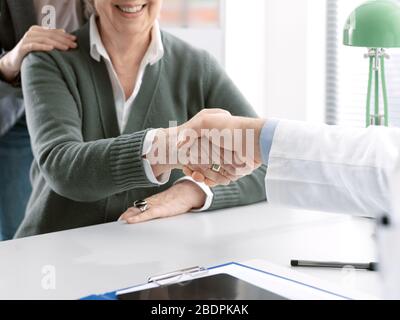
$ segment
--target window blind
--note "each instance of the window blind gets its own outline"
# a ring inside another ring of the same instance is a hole
[[[327,0],[327,7],[326,44],[326,110],[325,119],[326,123],[332,125],[337,124],[337,117],[338,107],[337,100],[338,90],[337,86],[338,82],[337,74],[338,46],[338,7],[337,0]]]

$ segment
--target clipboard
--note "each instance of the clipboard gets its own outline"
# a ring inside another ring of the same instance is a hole
[[[184,282],[192,280],[219,274],[227,274],[291,300],[355,300],[359,299],[366,300],[373,300],[378,298],[364,293],[347,288],[305,275],[289,268],[280,267],[261,260],[252,260],[244,263],[232,262],[208,268],[198,266],[187,268],[149,277],[147,283],[98,295],[91,295],[81,300],[118,300],[118,295],[146,290],[160,286]]]

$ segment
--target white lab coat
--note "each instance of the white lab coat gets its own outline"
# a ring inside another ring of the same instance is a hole
[[[390,181],[396,165],[400,166],[400,129],[395,128],[373,127],[362,129],[322,125],[314,125],[301,122],[281,120],[277,126],[270,151],[266,183],[267,198],[269,203],[304,209],[355,214],[376,217],[390,212],[391,185]]]
[[[270,153],[266,182],[267,198],[270,203],[306,209],[364,215],[379,218],[384,215],[388,216],[391,222],[390,226],[378,226],[378,244],[380,260],[380,267],[383,277],[384,298],[400,299],[400,250],[398,246],[400,242],[400,129],[395,128],[373,127],[366,129],[357,129],[334,126],[316,125],[290,121],[280,121],[276,129]]]

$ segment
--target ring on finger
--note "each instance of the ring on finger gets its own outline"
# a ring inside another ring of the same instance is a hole
[[[138,209],[143,213],[148,209],[148,202],[145,200],[136,200],[135,202],[134,200],[133,207],[134,207]]]
[[[226,178],[231,181],[232,181],[233,175],[231,175],[228,171],[223,168],[221,168],[219,172],[220,175]]]
[[[212,164],[211,169],[212,171],[216,173],[220,173],[221,169],[221,165],[217,164]]]

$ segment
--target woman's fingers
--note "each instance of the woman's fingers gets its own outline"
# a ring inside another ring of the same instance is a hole
[[[207,186],[212,187],[216,187],[218,184],[215,182],[207,178],[206,177],[204,182]]]
[[[141,213],[141,212],[138,208],[132,207],[130,208],[129,208],[120,216],[119,220],[123,220],[128,221],[128,219],[129,219]]]
[[[230,180],[220,172],[216,172],[211,169],[206,169],[208,170],[204,170],[203,173],[207,179],[219,185],[229,185],[231,182],[231,180]]]
[[[228,111],[224,109],[220,108],[206,108],[199,112],[199,115],[203,115],[218,114],[223,114],[230,115],[232,114]]]
[[[197,182],[201,183],[205,183],[206,179],[206,178],[201,172],[197,171],[192,171],[191,177]]]
[[[65,40],[74,41],[76,40],[76,36],[68,33],[61,29],[48,29],[44,28],[31,34],[36,35],[42,35],[48,37],[55,38],[53,39]]]
[[[236,152],[216,145],[208,139],[203,137],[206,140],[196,139],[191,144],[191,146],[185,150],[187,162],[183,171],[185,175],[190,176],[197,182],[205,183],[210,186],[221,185],[228,185],[232,182],[236,181],[252,172],[256,167],[254,163],[249,159],[247,159]],[[212,164],[221,164],[221,169],[219,173],[211,169]]]
[[[32,43],[24,45],[23,49],[27,52],[42,51],[46,52],[51,51],[55,49],[54,45],[41,43]]]
[[[56,36],[49,36],[42,35],[38,36],[34,36],[29,38],[24,44],[35,43],[49,44],[54,45],[54,47],[60,50],[67,50],[72,48],[76,48],[77,46],[76,42],[73,41],[68,38],[64,38]]]
[[[209,186],[224,185],[229,185],[231,182],[236,180],[235,176],[225,175],[224,171],[221,167],[221,171],[218,173],[210,169],[209,166],[203,165],[191,165],[186,167],[187,169],[184,171],[185,175],[191,176],[195,181],[201,183],[205,183]]]
[[[130,216],[126,221],[130,224],[134,224],[148,221],[160,218],[163,216],[161,210],[156,206],[152,207],[151,207],[147,210],[145,212]]]
[[[187,165],[187,169],[184,173],[192,177],[196,182],[203,182],[211,186],[220,185],[228,185],[236,178],[228,172],[222,169],[218,172],[211,170],[211,164],[216,163],[224,163],[224,153],[221,154],[222,149],[214,145],[207,139],[203,141],[198,140],[188,151],[189,164]]]
[[[189,167],[185,166],[182,168],[182,170],[184,174],[185,175],[189,177],[192,177],[193,173],[194,173]]]
[[[221,185],[228,185],[236,178],[230,172],[224,169],[224,163],[231,163],[232,159],[224,159],[232,153],[228,151],[225,153],[224,149],[212,144],[207,138],[203,143],[199,142],[190,149],[190,163],[189,167],[192,172],[192,178],[199,182],[204,182],[210,186]],[[213,163],[217,164],[221,164],[221,168],[220,172],[213,171],[211,168]]]
[[[47,29],[42,27],[35,26],[30,29],[24,37],[22,41],[22,47],[25,54],[34,51],[40,51],[41,46],[38,45],[45,45],[45,47],[51,46],[55,49],[61,50],[65,51],[77,47],[76,36],[67,33],[63,30],[58,29],[58,30]]]
[[[52,40],[62,44],[67,45],[71,48],[73,48],[77,47],[76,41],[76,37],[72,35],[70,35],[66,33],[51,33],[45,36]]]
[[[174,185],[165,191],[154,195],[146,199],[147,203],[146,211],[142,212],[137,208],[129,208],[126,212],[121,215],[120,220],[123,220],[130,224],[138,223],[160,218],[175,216],[189,212],[192,208],[200,208],[204,205],[206,196],[202,189],[194,183],[190,181],[183,181]]]
[[[162,217],[161,211],[160,211],[158,205],[153,205],[155,206],[148,207],[150,208],[142,213],[138,208],[133,208],[135,207],[129,208],[124,214],[123,213],[119,219],[124,221],[130,224],[133,224],[147,221]]]
[[[31,28],[31,30],[26,33],[25,38],[32,37],[39,37],[43,36],[45,37],[56,38],[60,40],[66,39],[65,40],[75,41],[76,40],[76,36],[65,32],[65,30],[61,29],[50,29],[42,27],[35,26]]]
[[[54,41],[50,39],[45,39],[39,38],[41,39],[33,39],[22,44],[22,50],[27,54],[31,52],[38,51],[42,51],[39,49],[44,48],[51,48],[56,49],[64,51],[68,50],[70,48],[68,46]]]
[[[152,205],[152,207],[149,203],[149,209],[145,211],[142,213],[139,208],[132,207],[128,209],[125,213],[123,213],[119,219],[120,220],[126,221],[128,223],[137,223],[146,221],[154,219],[159,217],[161,217],[156,214],[160,211],[157,209],[157,205]]]

